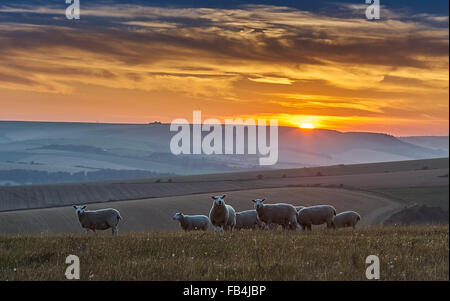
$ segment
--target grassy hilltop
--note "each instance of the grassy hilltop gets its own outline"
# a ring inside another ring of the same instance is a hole
[[[270,232],[260,231],[244,231],[227,234],[222,238],[214,237],[212,233],[155,232],[122,234],[117,237],[110,236],[109,232],[96,235],[12,235],[0,236],[0,280],[65,280],[64,272],[66,268],[65,259],[68,254],[79,255],[81,267],[81,280],[365,280],[365,258],[369,255],[377,255],[380,259],[380,280],[449,280],[449,226],[415,226],[413,227],[374,227],[354,230],[346,229],[336,231],[318,230],[300,233],[277,231]]]

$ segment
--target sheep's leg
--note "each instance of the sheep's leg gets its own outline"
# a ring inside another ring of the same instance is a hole
[[[336,225],[335,225],[333,220],[331,220],[331,224],[330,222],[331,228],[336,229]]]
[[[270,230],[270,227],[269,227],[271,223],[271,221],[267,221],[266,226],[265,230],[266,228],[266,230]]]
[[[86,235],[88,235],[89,229],[90,228],[84,228],[84,231]]]
[[[220,226],[220,233],[223,237],[224,233],[224,226],[222,226],[224,225]]]
[[[312,229],[312,227],[310,223],[308,226],[307,224],[307,228],[310,232]]]
[[[112,234],[115,236],[119,235],[118,234],[118,228],[116,227],[112,227]]]

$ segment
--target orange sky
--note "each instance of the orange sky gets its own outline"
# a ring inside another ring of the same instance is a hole
[[[129,7],[113,6],[82,11],[81,22],[65,20],[60,10],[39,12],[28,10],[41,17],[38,22],[33,18],[19,22],[0,21],[0,120],[30,120],[141,123],[155,121],[170,122],[176,118],[192,119],[192,110],[201,110],[204,118],[278,118],[281,125],[297,126],[303,123],[311,123],[317,127],[347,131],[370,131],[401,135],[448,135],[449,106],[448,97],[449,70],[448,41],[448,18],[425,16],[409,19],[390,13],[389,18],[378,22],[369,22],[360,16],[330,17],[300,10],[268,6],[251,6],[232,9]],[[52,25],[38,23],[53,13],[60,20]],[[102,26],[94,25],[93,21],[102,18]]]

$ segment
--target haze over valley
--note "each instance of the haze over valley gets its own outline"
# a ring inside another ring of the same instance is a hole
[[[157,123],[143,124],[60,123],[44,122],[21,122],[1,121],[0,126],[0,185],[12,185],[109,180],[125,178],[147,178],[176,175],[233,172],[266,169],[279,169],[334,165],[408,160],[447,157],[449,153],[448,136],[436,137],[396,137],[379,133],[345,132],[321,129],[304,129],[289,127],[279,127],[279,156],[277,165],[261,167],[258,162],[259,155],[173,155],[170,150],[170,141],[175,133],[169,130],[170,125]]]

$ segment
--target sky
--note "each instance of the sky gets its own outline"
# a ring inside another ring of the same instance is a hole
[[[125,123],[169,122],[178,118],[192,120],[193,110],[202,110],[202,118],[216,118],[222,121],[227,118],[279,119],[279,125],[294,126],[311,123],[314,127],[346,131],[362,131],[381,132],[398,136],[423,135],[449,135],[449,36],[448,1],[381,1],[380,20],[365,19],[365,0],[333,1],[208,1],[97,1],[81,0],[80,20],[68,20],[65,16],[65,0],[32,1],[4,0],[0,2],[0,120],[61,121]]]

